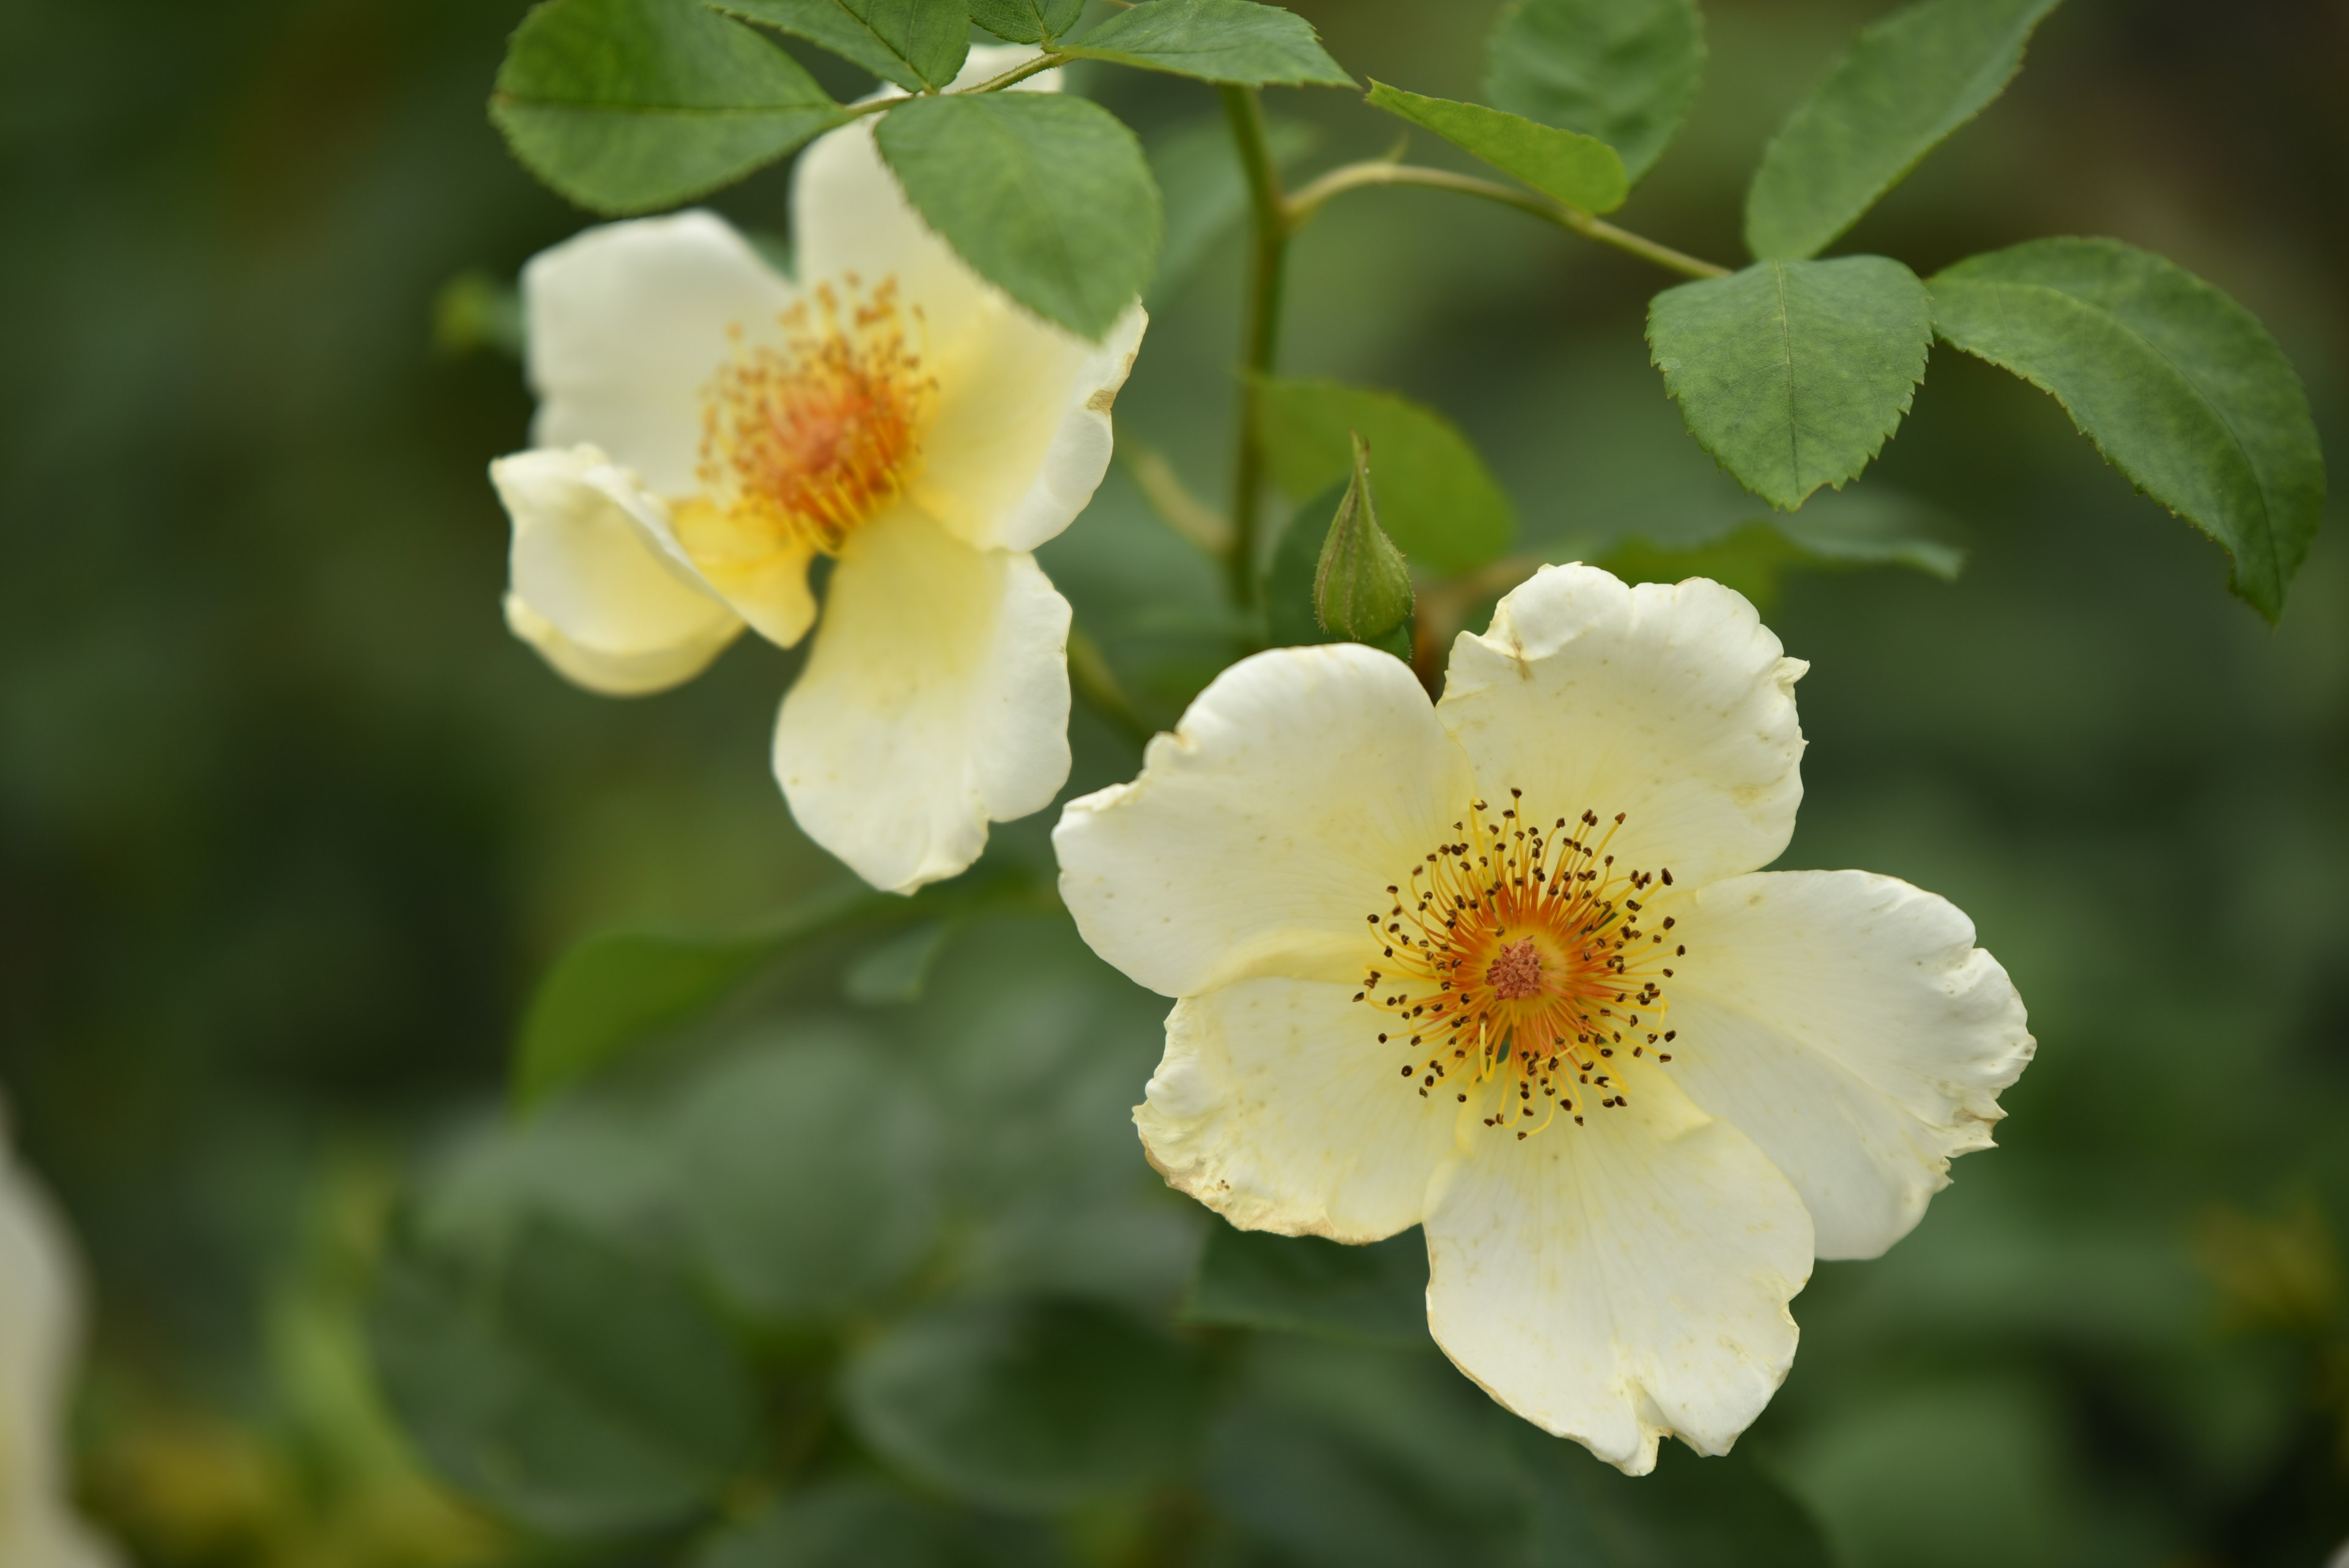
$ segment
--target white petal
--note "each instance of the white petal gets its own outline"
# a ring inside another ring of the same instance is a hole
[[[1029,555],[971,549],[912,508],[902,507],[856,530],[839,560],[807,667],[783,702],[775,742],[774,768],[800,826],[874,886],[901,892],[961,872],[984,848],[989,820],[1009,820],[1044,808],[1065,781],[1071,763],[1066,735],[1071,699],[1064,655],[1071,612]]]
[[[1420,1221],[1430,1176],[1454,1146],[1456,1108],[1451,1095],[1427,1099],[1396,1069],[1404,1051],[1375,1043],[1384,1017],[1354,1002],[1355,984],[1258,977],[1179,1001],[1167,1021],[1165,1052],[1134,1117],[1152,1162],[1173,1186],[1211,1207],[1238,1227],[1367,1243]]]
[[[1090,503],[1112,455],[1112,405],[1133,362],[1148,319],[1138,304],[1129,308],[1097,346],[1044,323],[999,297],[974,313],[974,326],[952,353],[936,358],[936,410],[923,443],[924,465],[908,490],[911,499],[968,542],[982,547],[1031,549],[1060,533]]]
[[[1387,892],[1452,834],[1474,787],[1464,754],[1447,737],[1408,667],[1377,649],[1350,643],[1268,650],[1226,670],[1192,704],[1176,731],[1150,742],[1140,778],[1070,803],[1054,835],[1063,898],[1086,941],[1139,983],[1170,995],[1193,995],[1257,973],[1357,982],[1382,955],[1365,917],[1390,906]]]
[[[698,211],[595,227],[534,256],[523,271],[529,377],[541,400],[533,438],[537,446],[599,445],[664,496],[682,497],[696,491],[703,390],[730,355],[730,330],[740,329],[750,341],[777,331],[777,319],[795,297],[793,288],[722,218]]]
[[[66,1234],[46,1197],[15,1160],[0,1135],[0,1563],[25,1568],[95,1568],[114,1559],[75,1519],[67,1504],[67,1467],[61,1457],[67,1397],[78,1351],[79,1308],[78,1280]]]
[[[701,579],[760,635],[781,647],[793,647],[815,620],[817,606],[807,578],[816,551],[795,535],[779,535],[771,525],[745,521],[698,497],[683,502],[671,510],[672,528],[682,552]]]
[[[511,628],[574,683],[610,695],[632,695],[665,689],[696,675],[740,632],[742,624],[687,562],[671,532],[666,509],[593,447],[524,452],[493,462],[490,474],[512,523],[507,617]]]
[[[1798,1196],[1738,1129],[1702,1114],[1657,1069],[1634,1075],[1627,1106],[1587,1112],[1587,1126],[1560,1119],[1524,1142],[1469,1127],[1461,1154],[1434,1175],[1425,1222],[1431,1262],[1430,1330],[1460,1368],[1512,1410],[1634,1475],[1653,1469],[1659,1438],[1675,1434],[1703,1454],[1724,1453],[1785,1377],[1797,1337],[1787,1304],[1809,1275],[1813,1231]]]
[[[1708,580],[1628,587],[1605,571],[1572,565],[1544,569],[1501,601],[1487,633],[1456,639],[1439,714],[1475,760],[1478,785],[1489,794],[1521,786],[1536,817],[1629,815],[1611,849],[1623,866],[1654,872],[1667,867],[1683,888],[1757,868],[1781,854],[1791,835],[1801,792],[1798,765],[1803,745],[1791,689],[1806,665],[1787,658],[1744,597]]]
[[[1822,1258],[1875,1257],[1915,1226],[1955,1156],[1991,1146],[1999,1091],[2018,1078],[2034,1050],[2021,1000],[2002,968],[1975,945],[1972,923],[1948,901],[1889,877],[1846,871],[1755,874],[1711,885],[1679,907],[1688,952],[1668,991],[1676,1078],[1698,1104],[1741,1127],[1792,1181],[1812,1212]]]

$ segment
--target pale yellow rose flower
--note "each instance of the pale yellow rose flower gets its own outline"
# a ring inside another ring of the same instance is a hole
[[[615,696],[661,691],[695,676],[745,628],[786,647],[817,628],[808,662],[783,703],[772,746],[775,774],[802,829],[877,887],[904,891],[961,872],[983,849],[989,824],[1041,810],[1067,779],[1069,608],[1030,555],[1088,504],[1112,455],[1111,408],[1147,324],[1138,302],[1095,344],[1044,323],[978,278],[919,219],[879,156],[870,117],[817,140],[794,171],[795,282],[780,274],[721,218],[699,212],[595,228],[535,257],[523,275],[530,379],[540,398],[532,450],[498,461],[492,475],[513,523],[508,625],[571,681]],[[997,76],[1034,50],[975,48],[963,81]],[[819,556],[833,559],[820,619],[808,573]],[[1057,73],[1042,73],[1019,88],[1057,90]]]
[[[1954,1156],[1990,1147],[1999,1094],[2033,1051],[2018,993],[1954,906],[1898,880],[1860,871],[1759,872],[1787,846],[1801,793],[1794,661],[1742,597],[1711,581],[1629,587],[1602,570],[1545,568],[1501,602],[1486,634],[1460,637],[1437,704],[1399,660],[1358,644],[1275,649],[1228,669],[1148,751],[1140,778],[1071,803],[1055,834],[1066,901],[1090,944],[1138,981],[1174,998],[1164,1059],[1134,1116],[1151,1158],[1170,1181],[1242,1227],[1365,1243],[1424,1224],[1431,1332],[1454,1362],[1511,1409],[1634,1474],[1652,1469],[1661,1436],[1723,1453],[1785,1377],[1797,1339],[1788,1305],[1818,1258],[1874,1257],[1915,1226]]]

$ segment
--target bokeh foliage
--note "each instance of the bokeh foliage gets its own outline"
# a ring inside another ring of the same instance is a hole
[[[285,0],[100,9],[41,0],[0,20],[16,348],[0,475],[18,566],[0,578],[0,993],[9,997],[0,1076],[91,1253],[99,1321],[80,1438],[94,1510],[155,1564],[527,1561],[542,1548],[437,1486],[431,1428],[393,1429],[409,1381],[368,1375],[362,1329],[414,1310],[468,1324],[431,1336],[533,1454],[547,1389],[506,1378],[497,1325],[593,1294],[636,1307],[581,1324],[578,1365],[624,1380],[632,1346],[705,1366],[747,1357],[767,1402],[742,1412],[719,1376],[608,1396],[688,1436],[670,1470],[629,1468],[627,1561],[1154,1562],[1354,1562],[1746,1563],[1816,1524],[1846,1564],[2307,1563],[2347,1533],[2349,1091],[2349,571],[2320,537],[2274,632],[2216,593],[2217,555],[2116,478],[2048,399],[1946,349],[1862,484],[1773,522],[1690,441],[1641,340],[1653,274],[1504,213],[1413,192],[1348,198],[1299,242],[1283,370],[1402,395],[1474,438],[1527,551],[1662,576],[1747,571],[1806,677],[1807,805],[1787,865],[1870,865],[1950,894],[2018,978],[2043,1045],[2001,1136],[1884,1262],[1825,1266],[1795,1307],[1806,1337],[1786,1389],[1729,1461],[1672,1452],[1635,1484],[1507,1419],[1376,1306],[1395,1282],[1259,1262],[1236,1308],[1206,1215],[1157,1189],[1123,1119],[1155,1055],[1159,1004],[1090,960],[1049,909],[1042,819],[999,832],[999,902],[787,953],[643,1060],[509,1119],[509,1052],[537,978],[574,939],[608,927],[766,940],[781,912],[842,892],[774,798],[761,743],[784,655],[745,645],[691,691],[619,706],[562,689],[497,624],[503,533],[481,462],[523,441],[529,404],[503,358],[435,356],[431,301],[469,268],[502,277],[580,220],[518,171],[480,109],[514,16],[454,0]],[[2107,233],[2224,285],[2283,343],[2338,451],[2343,363],[2339,19],[2312,3],[2235,16],[2155,4],[2057,11],[2009,93],[1850,234],[1920,274],[2050,233]],[[1738,255],[1742,196],[1762,146],[1877,8],[1816,0],[1714,0],[1697,107],[1624,217],[1703,254]],[[1211,567],[1156,517],[1127,467],[1044,560],[1143,713],[1162,724],[1240,645]],[[1162,293],[1120,428],[1211,493],[1228,428],[1237,249],[1226,236]],[[1480,97],[1489,5],[1299,5],[1354,74],[1463,101]],[[1762,527],[1871,539],[1863,507],[1954,518],[1971,550],[1963,576],[1795,572]],[[1168,157],[1214,102],[1195,83],[1106,69],[1081,80]],[[1337,92],[1273,100],[1327,156],[1378,153],[1397,124]],[[829,1139],[860,1179],[801,1210],[807,1185],[744,1182]],[[1081,716],[1075,792],[1131,774],[1128,742]],[[720,199],[746,228],[781,228],[780,171]],[[862,1114],[782,1136],[804,1083]],[[812,49],[799,59],[835,100],[869,84]],[[1145,1409],[1093,1397],[1125,1375],[1154,1379]],[[777,1240],[828,1261],[813,1298]],[[990,1378],[1054,1407],[955,1392]]]

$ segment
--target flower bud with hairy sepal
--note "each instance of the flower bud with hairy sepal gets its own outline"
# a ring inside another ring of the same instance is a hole
[[[1352,479],[1331,523],[1319,556],[1313,586],[1315,618],[1325,631],[1355,641],[1375,643],[1409,620],[1415,600],[1406,560],[1378,524],[1369,471],[1368,446],[1358,433],[1354,433]]]

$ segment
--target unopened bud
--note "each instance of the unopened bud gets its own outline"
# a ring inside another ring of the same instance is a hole
[[[1402,626],[1413,612],[1414,597],[1406,561],[1378,524],[1370,478],[1367,444],[1354,433],[1352,478],[1330,527],[1318,563],[1312,593],[1316,617],[1323,630],[1354,641],[1373,642]]]

